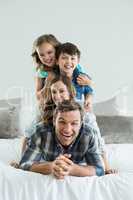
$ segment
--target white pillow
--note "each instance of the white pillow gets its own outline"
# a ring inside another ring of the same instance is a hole
[[[113,96],[113,97],[107,100],[96,103],[93,106],[94,113],[97,115],[113,116],[117,116],[119,115],[124,116],[133,116],[133,85],[129,85],[131,86],[125,86],[116,91],[116,92]]]
[[[107,100],[96,103],[93,105],[93,110],[96,115],[100,115],[104,116],[102,115],[108,116],[112,116],[112,115],[114,116],[119,115],[119,111],[117,107],[116,100],[116,96],[113,97]]]
[[[23,138],[16,138],[14,139],[0,139],[0,161],[6,164],[8,164],[12,161],[15,160],[13,161],[19,162],[21,158],[22,146],[22,144]]]
[[[116,104],[119,111],[119,113],[120,115],[133,116],[133,85],[128,85],[130,86],[125,86],[119,89],[116,94]]]
[[[19,98],[15,98],[17,99],[10,99],[0,100],[0,138],[13,138],[21,135],[19,120],[19,116],[21,104],[21,99]]]
[[[31,129],[33,125],[34,124],[36,123],[38,118],[39,118],[40,114],[38,105],[35,98],[30,99],[29,97],[28,101],[25,99],[22,100],[20,112],[20,127],[22,134],[26,136],[27,137],[31,136],[29,135],[27,135],[27,131],[25,130],[30,129]]]

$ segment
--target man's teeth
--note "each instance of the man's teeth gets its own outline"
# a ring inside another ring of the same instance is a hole
[[[62,135],[65,137],[71,137],[71,135]]]

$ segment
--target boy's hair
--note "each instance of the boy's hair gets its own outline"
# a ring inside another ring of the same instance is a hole
[[[77,46],[74,44],[67,42],[68,43],[59,44],[61,45],[57,46],[56,51],[56,58],[58,61],[60,54],[65,53],[72,56],[75,55],[79,56],[77,57],[80,58],[80,54],[81,54]]]
[[[55,49],[59,44],[60,46],[60,43],[54,35],[50,34],[45,34],[40,36],[34,41],[33,46],[32,52],[31,56],[32,56],[34,61],[38,68],[41,64],[42,65],[41,61],[40,60],[37,52],[36,49],[37,48],[44,43],[48,43],[51,44]]]
[[[61,113],[64,112],[74,111],[79,110],[81,118],[81,123],[83,121],[83,117],[84,113],[82,108],[79,103],[78,103],[73,100],[64,100],[64,101],[58,104],[54,111],[53,116],[53,118],[54,122],[56,118],[58,113],[61,112]]]

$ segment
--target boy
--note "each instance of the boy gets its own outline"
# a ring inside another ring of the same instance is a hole
[[[76,45],[75,45],[71,43],[64,43],[60,45],[59,45],[56,51],[56,57],[58,66],[59,64],[59,69],[61,74],[66,76],[72,80],[72,83],[76,91],[76,101],[87,104],[88,95],[92,94],[93,93],[93,89],[88,85],[79,85],[78,80],[77,82],[77,77],[81,74],[83,74],[88,76],[87,74],[79,72],[76,67],[79,63],[80,59],[80,52]]]

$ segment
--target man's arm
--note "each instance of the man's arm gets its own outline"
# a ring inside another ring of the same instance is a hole
[[[46,162],[45,160],[41,161],[42,157],[42,154],[40,149],[36,146],[33,147],[33,142],[32,145],[30,144],[24,154],[20,162],[20,167],[21,169],[30,171],[40,173],[47,175],[47,174],[51,174],[52,172],[52,170],[53,162]]]
[[[21,169],[30,171],[40,173],[47,175],[52,173],[53,165],[54,162],[48,162],[44,160],[44,157],[42,160],[42,152],[40,147],[38,146],[40,145],[39,142],[40,138],[36,138],[35,136],[37,135],[34,135],[31,139],[30,144],[29,144],[27,149],[24,154],[20,162],[20,167]]]
[[[42,148],[42,139],[44,139],[45,142],[47,142],[47,134],[45,134],[45,138],[43,138],[42,137],[41,133],[43,130],[43,133],[49,130],[45,129],[40,130],[38,127],[37,127],[36,131],[30,138],[28,142],[26,151],[24,153],[20,162],[20,167],[21,169],[35,172],[45,174],[45,175],[53,173],[53,168],[56,164],[55,165],[55,161],[49,162],[46,160],[45,155]],[[57,167],[58,169],[58,166]]]
[[[96,171],[94,166],[88,166],[90,165],[85,166],[77,165],[79,164],[74,164],[71,169],[69,175],[74,176],[84,177],[85,176],[92,176],[96,175]]]
[[[105,175],[104,174],[104,170],[102,158],[100,154],[99,155],[99,150],[97,136],[97,131],[94,129],[87,126],[86,128],[88,128],[88,129],[90,140],[89,144],[88,149],[85,155],[86,162],[87,164],[95,167],[96,175],[99,176]]]
[[[53,169],[53,162],[48,162],[44,163],[36,163],[32,164],[29,170],[33,172],[35,172],[47,175],[52,173]]]
[[[55,178],[62,179],[67,175],[82,177],[87,176],[91,176],[96,175],[96,170],[94,166],[88,166],[90,165],[83,166],[78,164],[72,163],[74,162],[70,160],[70,154],[69,156],[65,154],[63,155],[61,155],[57,158],[53,167],[53,174],[57,177]]]
[[[49,139],[52,137],[50,133],[48,135],[47,133],[49,130],[44,126],[38,125],[36,128],[35,133],[32,135],[28,141],[27,147],[25,151],[19,164],[19,165],[21,169],[35,172],[45,174],[45,175],[53,173],[52,174],[56,177],[56,175],[60,169],[60,166],[55,162],[59,159],[58,158],[54,160],[49,162],[46,158],[43,149],[44,148],[46,147],[41,144],[48,142],[47,143],[48,147],[50,144],[50,143],[48,144]],[[45,132],[46,134],[43,133]]]
[[[20,164],[20,168],[26,170],[30,170],[31,165],[34,163],[36,163],[40,161],[42,156],[42,154],[40,146],[40,139],[41,139],[39,135],[38,137],[36,133],[33,135],[32,135],[28,142],[27,147],[23,155],[19,164]]]

